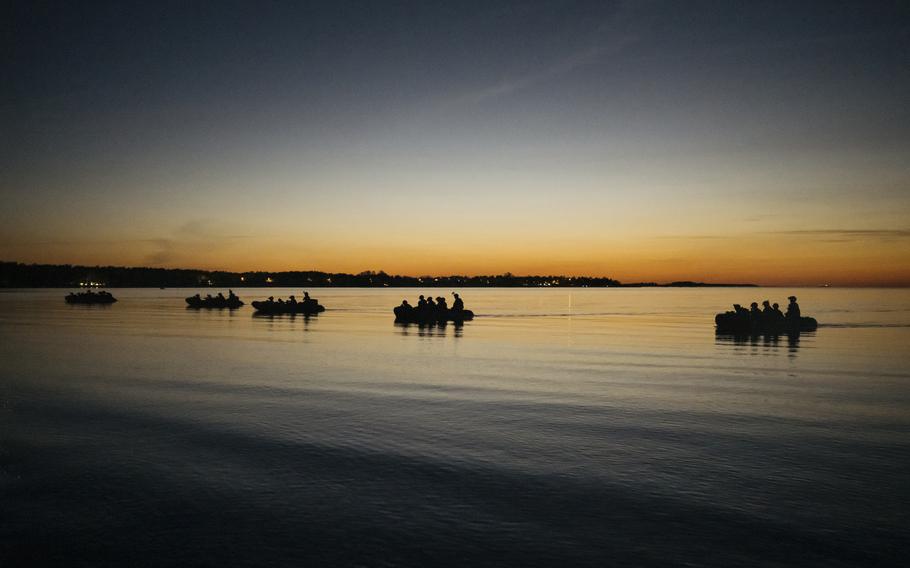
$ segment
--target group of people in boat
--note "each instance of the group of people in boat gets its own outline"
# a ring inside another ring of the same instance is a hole
[[[290,295],[287,301],[279,297],[277,301],[273,296],[269,296],[264,302],[257,302],[257,304],[269,304],[294,306],[301,305],[308,306],[312,305],[313,306],[317,305],[317,301],[311,298],[305,290],[302,300],[298,301],[295,295]]]
[[[801,315],[800,309],[795,296],[788,296],[789,303],[785,314],[781,311],[778,303],[771,304],[769,300],[764,300],[760,309],[757,302],[752,302],[749,309],[744,308],[739,304],[733,304],[734,312],[738,318],[749,321],[754,324],[761,326],[767,326],[782,325],[788,322],[792,322],[799,323]]]
[[[420,295],[416,305],[411,305],[406,298],[401,304],[394,309],[396,318],[403,321],[427,321],[464,320],[473,318],[473,312],[465,309],[463,301],[458,293],[452,292],[454,298],[451,308],[447,303],[446,298],[442,296],[435,297]]]
[[[200,302],[226,302],[231,303],[239,301],[239,298],[234,294],[233,290],[229,290],[228,296],[226,297],[220,292],[214,297],[210,294],[206,294],[205,298],[202,298],[199,293],[195,294],[192,298]]]
[[[442,312],[450,310],[459,311],[464,311],[464,304],[458,293],[453,292],[454,299],[453,304],[450,309],[445,297],[440,296],[435,298],[435,303],[432,296],[428,296],[420,295],[416,306],[411,306],[406,299],[402,301],[401,307],[406,309],[409,308],[429,312]]]
[[[116,300],[111,293],[103,290],[96,292],[92,290],[86,290],[88,291],[77,293],[70,292],[65,299],[69,303],[111,303],[116,301]]]

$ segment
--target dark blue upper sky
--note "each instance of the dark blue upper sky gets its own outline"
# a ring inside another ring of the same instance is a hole
[[[81,215],[120,219],[130,211],[130,238],[179,240],[179,227],[203,219],[214,228],[231,224],[256,201],[316,204],[326,212],[318,229],[323,236],[364,203],[388,213],[420,196],[443,195],[456,211],[500,209],[520,199],[523,205],[502,223],[513,231],[555,216],[554,234],[571,236],[580,209],[623,210],[623,218],[662,213],[661,203],[702,204],[714,213],[754,208],[756,191],[774,200],[796,193],[807,199],[801,217],[762,227],[766,231],[849,228],[894,229],[893,213],[907,207],[910,119],[910,5],[906,2],[423,2],[213,2],[77,3],[7,2],[2,9],[2,125],[0,193],[12,206],[2,216],[4,238],[17,244],[0,255],[28,256],[30,243],[52,241],[50,231],[74,240],[77,230],[48,208],[65,200]],[[229,230],[261,234],[264,224],[276,227],[274,238],[293,233],[291,220],[264,221],[248,215],[249,222]],[[679,224],[672,217],[645,233],[694,235],[713,231],[703,224]],[[874,197],[864,223],[848,221],[862,190]],[[174,202],[185,204],[227,203],[202,216],[184,215]],[[103,243],[128,227],[111,221],[91,242]],[[818,217],[817,205],[832,199],[842,208]],[[42,250],[32,256],[49,259],[63,255]],[[351,243],[327,237],[329,249]]]

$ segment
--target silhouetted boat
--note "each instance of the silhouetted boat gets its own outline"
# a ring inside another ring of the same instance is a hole
[[[77,294],[73,293],[68,294],[65,298],[65,302],[71,304],[111,304],[118,301],[109,293],[104,291],[96,293],[90,291]]]
[[[186,297],[185,300],[189,308],[198,309],[237,309],[245,304],[236,297],[221,298],[217,297],[207,298],[201,298],[197,296]]]
[[[459,310],[447,309],[441,312],[437,310],[424,310],[420,308],[408,308],[404,306],[396,306],[393,311],[395,315],[395,321],[398,323],[431,323],[452,321],[457,323],[472,320],[474,316],[473,310]]]
[[[289,302],[263,301],[254,301],[250,304],[261,314],[295,314],[314,315],[325,311],[325,307],[321,305],[314,299],[297,303]]]
[[[818,326],[817,319],[810,317],[800,317],[798,321],[783,319],[772,321],[754,321],[747,315],[741,315],[731,311],[715,315],[715,323],[718,332],[724,333],[747,334],[778,334],[795,333],[807,331],[815,331]]]

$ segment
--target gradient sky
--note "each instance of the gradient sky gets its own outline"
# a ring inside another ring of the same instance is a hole
[[[0,77],[0,259],[35,262],[268,270],[303,269],[355,272],[368,269],[416,275],[434,273],[592,274],[627,280],[747,281],[768,284],[910,284],[910,3],[904,2],[345,2],[237,2],[51,3],[5,2],[0,10],[2,70]]]

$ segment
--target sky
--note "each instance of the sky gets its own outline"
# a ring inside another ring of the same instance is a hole
[[[4,2],[0,14],[0,259],[21,262],[130,265],[238,270],[380,271],[410,275],[514,273],[610,276],[625,282],[689,280],[787,285],[910,285],[910,6],[907,2],[567,1],[529,2],[421,2]]]

